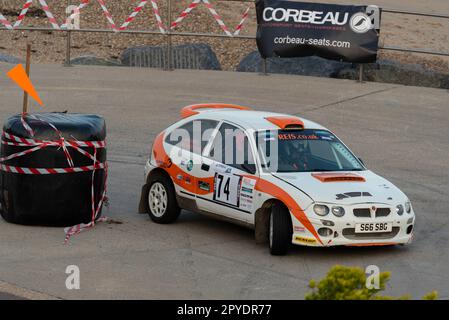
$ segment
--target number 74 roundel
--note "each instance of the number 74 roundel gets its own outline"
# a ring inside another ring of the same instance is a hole
[[[214,200],[228,204],[239,208],[240,190],[242,177],[231,173],[230,174],[224,173],[216,173],[214,180]]]

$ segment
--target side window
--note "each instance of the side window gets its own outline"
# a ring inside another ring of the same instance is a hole
[[[201,154],[211,137],[214,130],[218,124],[218,121],[212,120],[193,120],[173,130],[166,138],[165,142],[169,144],[177,146],[182,149],[199,154]]]
[[[210,140],[212,136],[214,130],[217,126],[218,125],[218,121],[212,120],[201,120],[201,138],[202,136],[201,145],[201,154],[204,150],[204,149]]]
[[[166,136],[165,142],[172,145],[179,147],[179,148],[191,151],[193,150],[193,121],[191,121],[175,129]]]
[[[255,173],[255,164],[248,137],[243,130],[227,123],[223,123],[220,128],[213,142],[209,157],[216,161],[250,173]]]

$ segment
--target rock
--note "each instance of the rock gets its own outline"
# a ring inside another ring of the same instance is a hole
[[[342,69],[351,69],[355,68],[352,63],[350,63],[328,60],[314,56],[309,57],[289,58],[267,58],[267,72],[270,73],[293,74],[310,76],[325,77],[336,77]],[[254,51],[245,57],[239,64],[236,71],[243,72],[262,72],[262,59],[260,56],[258,51]]]
[[[1,54],[0,52],[0,62],[4,62],[13,64],[17,64],[22,62],[21,60],[17,58],[6,54]]]
[[[364,65],[364,74],[363,76],[365,81],[382,82],[416,86],[431,87],[449,89],[449,75],[428,70],[421,65],[407,64],[402,64],[392,60],[380,59],[378,62]],[[294,74],[310,76],[326,77],[355,80],[359,80],[359,67],[355,64],[324,59],[319,57],[311,56],[313,57],[289,58],[271,58],[267,59],[267,72],[271,73]],[[244,72],[262,72],[262,60],[258,52],[254,51],[244,58],[237,67],[237,71]]]
[[[209,45],[205,44],[185,44],[172,47],[172,66],[176,69],[190,69],[213,70],[221,70],[221,66],[216,55]],[[164,46],[142,46],[140,47],[134,47],[126,49],[121,56],[121,61],[123,65],[128,66],[148,67],[157,68],[164,68],[166,63],[166,50]]]
[[[115,60],[102,58],[90,55],[84,55],[86,56],[82,56],[74,58],[70,60],[71,64],[76,65],[88,65],[107,66],[121,66],[121,64],[119,61]]]
[[[414,86],[418,86],[440,88],[449,89],[449,74],[445,74],[432,71],[425,69],[423,66],[414,64],[402,64],[396,61],[380,59],[377,63],[369,64],[364,64],[363,77],[364,81],[382,82],[400,84]],[[338,78],[355,80],[359,78],[359,73],[358,69],[347,69],[341,70],[337,76]]]

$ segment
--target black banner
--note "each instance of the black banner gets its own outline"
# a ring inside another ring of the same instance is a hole
[[[277,57],[289,57],[318,56],[329,59],[361,63],[375,62],[377,58],[381,11],[377,6],[361,6],[322,4],[276,0],[257,0],[256,7],[258,27],[257,32],[257,45],[262,58]]]

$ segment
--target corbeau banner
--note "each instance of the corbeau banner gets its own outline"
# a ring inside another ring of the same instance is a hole
[[[360,6],[323,4],[274,0],[256,0],[256,6],[258,27],[257,32],[257,45],[262,58],[277,57],[299,57],[316,55],[325,58],[350,62],[365,63],[374,62],[377,58],[381,10],[376,6]]]

